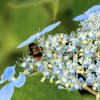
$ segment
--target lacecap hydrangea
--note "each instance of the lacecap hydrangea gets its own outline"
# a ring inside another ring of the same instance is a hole
[[[81,90],[84,89],[96,96],[96,100],[100,100],[100,5],[96,5],[89,9],[83,14],[78,16],[73,19],[75,21],[80,21],[80,28],[77,29],[76,32],[72,31],[69,35],[62,33],[58,33],[54,35],[48,35],[47,39],[43,35],[51,31],[55,28],[60,24],[60,21],[53,24],[47,27],[40,32],[33,35],[28,39],[20,44],[17,48],[21,48],[31,43],[36,40],[37,40],[38,45],[42,47],[43,49],[43,57],[41,61],[35,61],[33,57],[29,56],[25,57],[23,61],[20,65],[23,69],[24,71],[19,73],[19,77],[17,78],[14,77],[15,71],[15,65],[6,68],[1,78],[0,84],[8,80],[10,82],[2,88],[1,88],[0,92],[0,96],[1,100],[10,100],[14,91],[14,87],[21,87],[25,84],[26,77],[36,75],[34,74],[40,73],[44,76],[43,77],[40,82],[44,82],[47,79],[49,79],[51,84],[52,83],[58,84],[58,89],[66,89],[69,91]],[[12,88],[7,88],[10,87]]]

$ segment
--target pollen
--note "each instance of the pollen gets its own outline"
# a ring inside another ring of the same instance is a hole
[[[43,78],[39,81],[43,83],[46,79],[44,76]]]
[[[57,59],[52,60],[55,62],[57,62]]]
[[[28,70],[26,70],[22,73],[27,74],[29,73]]]
[[[60,82],[58,79],[55,83],[55,84],[59,84]]]
[[[52,55],[55,57],[57,57],[57,54],[55,53]]]
[[[100,33],[98,33],[97,32],[96,37],[100,37]]]
[[[50,64],[48,64],[48,68],[52,68],[53,66]]]

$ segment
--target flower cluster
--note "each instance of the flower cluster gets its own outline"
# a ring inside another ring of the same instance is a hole
[[[58,33],[54,35],[50,35],[46,38],[45,39],[43,35],[47,33],[58,26],[61,22],[58,22],[47,27],[41,32],[36,34],[32,36],[27,40],[22,43],[22,44],[17,47],[19,48],[24,47],[32,42],[37,39],[38,44],[43,47],[43,57],[41,61],[36,61],[30,56],[24,59],[24,61],[19,65],[24,68],[24,69],[23,73],[20,73],[20,77],[17,79],[14,78],[14,72],[13,67],[9,67],[13,69],[12,70],[6,69],[3,74],[1,83],[5,81],[5,80],[9,80],[10,82],[10,86],[14,88],[14,86],[19,87],[23,86],[25,81],[25,76],[27,77],[30,75],[37,73],[42,73],[43,77],[40,82],[44,82],[47,79],[49,79],[51,83],[55,82],[55,84],[58,84],[58,89],[67,89],[68,91],[72,91],[85,89],[95,95],[96,95],[97,99],[98,100],[100,99],[100,5],[96,5],[98,6],[94,6],[88,10],[83,14],[74,18],[73,20],[76,21],[81,21],[80,24],[80,28],[77,29],[76,33],[72,31],[70,35],[69,36],[66,34],[62,33]],[[6,90],[7,92],[7,89],[3,89],[8,86],[4,86],[0,91],[0,97],[5,93],[1,94],[1,93]],[[10,100],[11,96],[12,96],[13,90],[11,90],[10,96],[6,99],[1,99],[4,100]],[[20,81],[24,78],[24,82]],[[10,75],[8,78],[8,74]]]

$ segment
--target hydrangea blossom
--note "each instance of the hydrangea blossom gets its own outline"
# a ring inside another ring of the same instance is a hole
[[[51,31],[55,28],[60,24],[60,20],[59,22],[53,24],[47,27],[40,32],[34,35],[33,35],[28,39],[19,45],[17,48],[21,48],[29,44],[37,39],[41,36]]]
[[[19,77],[17,78],[14,77],[15,71],[15,65],[13,66],[7,67],[1,77],[1,79],[0,84],[1,84],[8,80],[10,82],[8,84],[3,87],[0,91],[0,100],[10,100],[14,91],[14,87],[20,88],[21,87],[24,85],[26,79],[25,75],[21,72],[19,73]]]
[[[19,88],[23,86],[26,80],[27,73],[32,71],[33,67],[32,66],[24,71],[25,72],[20,72],[19,75],[19,77],[17,78],[14,77],[15,71],[15,69],[16,65],[8,67],[7,67],[1,77],[0,85],[1,84],[5,82],[5,81],[9,81],[9,83],[3,87],[1,88],[0,93],[0,100],[10,100],[12,96],[14,91],[14,87],[15,87]],[[20,44],[17,48],[20,48],[25,46],[26,45],[27,45],[37,39],[44,34],[48,33],[49,32],[55,28],[60,24],[60,20],[59,22],[53,24],[49,26],[44,29],[39,33],[36,34],[32,36],[27,40]],[[30,66],[28,64],[30,63],[28,62],[27,61],[27,66]]]
[[[5,82],[7,80],[10,82],[0,90],[0,97],[2,96],[2,100],[10,100],[11,97],[14,90],[14,86],[19,87],[23,86],[25,82],[26,81],[22,82],[22,79],[26,80],[25,79],[25,75],[26,77],[30,75],[31,75],[32,71],[34,76],[35,73],[42,73],[43,77],[42,76],[41,82],[43,82],[47,79],[49,79],[51,83],[55,82],[55,84],[58,84],[58,89],[67,89],[68,91],[72,91],[85,89],[94,95],[96,95],[96,100],[100,100],[100,5],[96,5],[91,8],[85,12],[85,14],[79,16],[74,19],[76,21],[81,21],[80,24],[81,27],[76,30],[76,32],[72,31],[70,35],[69,36],[66,34],[62,33],[58,33],[54,35],[50,35],[46,38],[45,39],[43,35],[57,27],[60,23],[61,22],[58,22],[47,27],[41,32],[36,34],[32,36],[27,40],[25,41],[20,45],[17,47],[19,48],[23,47],[27,45],[37,39],[38,44],[43,47],[43,57],[41,61],[36,61],[30,56],[26,57],[20,65],[20,66],[24,68],[24,69],[23,73],[20,73],[20,78],[16,79],[14,77],[14,72],[15,74],[14,68],[16,67],[7,68],[1,78],[2,79],[0,82],[1,83]],[[7,98],[4,98],[2,95],[6,93],[8,92],[8,90],[11,92],[9,93]],[[7,86],[11,87],[11,89],[9,90]],[[9,76],[8,78],[8,74],[9,72]]]
[[[94,6],[86,11],[87,12],[83,12],[85,13],[78,16],[77,16],[72,20],[77,21],[81,21],[87,19],[91,16],[92,13],[95,13],[100,12],[100,5],[96,5]]]

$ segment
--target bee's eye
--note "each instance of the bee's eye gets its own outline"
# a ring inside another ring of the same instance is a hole
[[[32,43],[30,44],[29,45],[29,49],[32,48],[33,48],[38,44]]]

